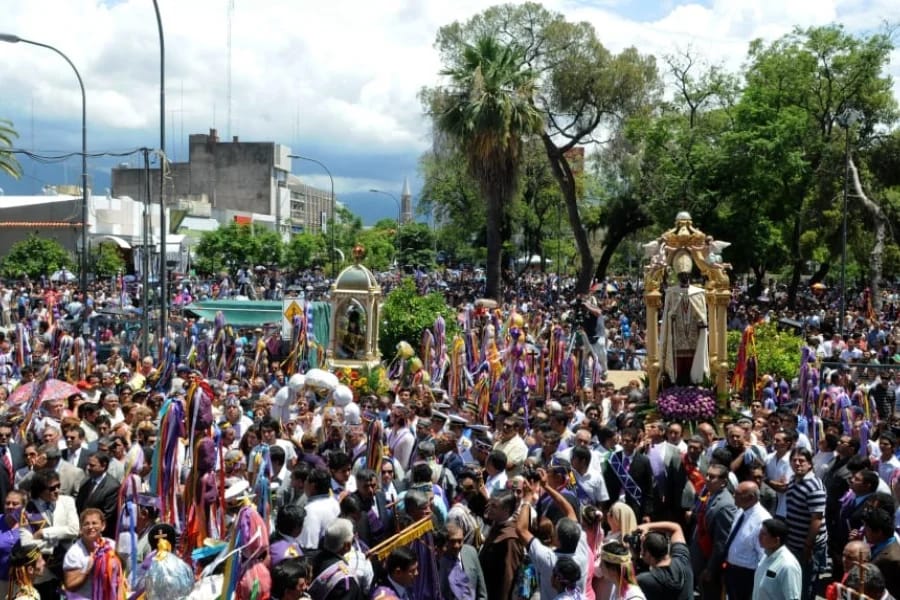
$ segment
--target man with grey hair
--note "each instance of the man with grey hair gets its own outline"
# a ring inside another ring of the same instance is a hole
[[[874,600],[880,600],[886,597],[891,599],[891,595],[886,595],[886,583],[884,575],[880,569],[874,564],[870,563],[858,564],[852,567],[849,572],[844,585],[853,590],[861,590],[865,596]]]
[[[516,532],[537,573],[540,586],[540,598],[556,598],[552,583],[553,569],[560,557],[572,557],[578,564],[586,565],[590,555],[586,534],[578,523],[575,510],[564,496],[551,485],[547,485],[545,479],[534,492],[536,502],[542,487],[565,515],[555,523],[555,532],[556,548],[548,548],[530,532],[531,512],[531,501],[526,497],[516,519]],[[578,586],[578,591],[582,593],[592,584],[588,579],[588,570],[585,569]]]
[[[759,541],[759,532],[762,522],[772,517],[760,503],[760,489],[754,481],[743,481],[737,487],[734,494],[734,503],[741,510],[736,516],[726,542],[726,550],[725,587],[730,600],[751,600],[754,574],[757,566],[766,555]]]
[[[314,579],[309,589],[310,596],[316,600],[363,600],[364,596],[356,579],[350,571],[349,566],[344,557],[351,550],[354,534],[353,524],[348,519],[338,518],[330,522],[325,528],[321,544],[321,549],[313,559],[312,563]]]

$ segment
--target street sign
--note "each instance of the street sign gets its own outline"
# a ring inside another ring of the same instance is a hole
[[[292,335],[292,323],[295,316],[302,316],[304,310],[301,304],[304,301],[293,298],[283,299],[283,310],[282,333],[283,339],[290,339]]]

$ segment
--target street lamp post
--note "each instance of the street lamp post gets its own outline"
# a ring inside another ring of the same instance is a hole
[[[851,127],[862,115],[858,110],[848,108],[835,118],[839,126],[845,130],[846,137],[845,148],[845,169],[843,191],[842,224],[842,239],[841,272],[840,276],[841,286],[839,322],[839,332],[843,338],[845,330],[846,295],[847,236],[848,202],[848,189],[850,174],[850,141]]]
[[[332,214],[331,235],[331,254],[332,274],[333,278],[337,276],[336,267],[336,257],[335,230],[336,214],[335,205],[334,182],[332,174],[326,165],[319,160],[295,154],[289,154],[288,158],[303,160],[317,164],[328,174],[331,187],[331,210]]]
[[[164,34],[161,17],[157,0],[153,1],[158,30],[160,57],[160,130],[159,185],[160,219],[160,328],[158,339],[162,340],[164,344],[168,343],[167,333],[168,307],[169,296],[168,291],[167,246],[167,228],[165,206],[165,45]],[[161,346],[160,361],[165,349],[165,345]]]
[[[381,190],[377,189],[370,189],[369,192],[374,193],[386,195],[394,200],[397,206],[398,210],[398,219],[397,217],[398,232],[402,222],[402,209],[400,201],[395,195],[386,191]]]
[[[86,101],[85,90],[81,76],[74,64],[62,51],[50,45],[20,37],[12,34],[0,33],[0,42],[29,44],[51,50],[60,56],[67,62],[74,72],[79,85],[81,94],[82,110],[81,118],[82,122],[81,137],[82,187],[82,234],[81,238],[82,244],[80,260],[80,281],[83,294],[87,294],[87,262],[88,191],[86,157]]]

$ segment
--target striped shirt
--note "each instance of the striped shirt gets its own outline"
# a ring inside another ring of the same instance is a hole
[[[826,495],[823,484],[811,469],[802,479],[795,478],[789,485],[786,494],[787,510],[785,520],[789,528],[787,545],[794,554],[799,557],[803,555],[804,548],[813,514],[824,516],[825,511]],[[816,546],[823,546],[827,540],[827,532],[823,518],[816,539]]]

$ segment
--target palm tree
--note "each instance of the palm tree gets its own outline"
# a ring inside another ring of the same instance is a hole
[[[486,226],[487,259],[486,270],[486,297],[499,298],[500,288],[502,238],[501,233],[504,211],[515,195],[525,137],[541,132],[543,125],[542,116],[533,103],[536,75],[524,65],[524,53],[519,47],[502,43],[492,36],[484,36],[472,45],[466,45],[451,67],[443,70],[442,75],[450,77],[450,86],[440,91],[433,100],[432,109],[438,131],[447,135],[456,142],[466,159],[469,172],[478,184],[487,203]]]
[[[19,136],[12,128],[12,123],[6,120],[0,119],[0,172],[6,173],[14,178],[18,178],[20,172],[20,168],[18,163],[10,152],[4,148],[13,148],[12,140]]]

